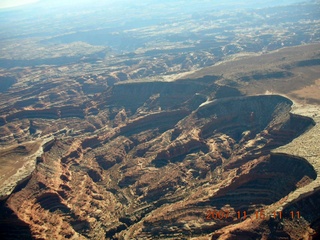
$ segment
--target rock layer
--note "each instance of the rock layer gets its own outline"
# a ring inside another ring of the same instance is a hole
[[[12,225],[16,229],[22,226],[25,239],[31,236],[36,239],[154,239],[158,238],[173,239],[191,237],[199,237],[241,222],[235,214],[226,219],[206,219],[207,212],[211,210],[222,210],[231,212],[246,211],[250,215],[258,209],[266,208],[286,197],[290,192],[310,184],[317,176],[317,172],[305,159],[288,155],[270,153],[274,148],[288,143],[314,125],[313,119],[289,113],[292,103],[289,99],[279,96],[233,97],[211,100],[221,89],[214,84],[208,85],[204,81],[200,81],[193,87],[179,89],[187,95],[181,95],[164,91],[168,86],[181,87],[180,83],[148,84],[141,86],[139,91],[144,88],[145,92],[130,92],[126,87],[131,89],[132,85],[123,85],[102,95],[95,100],[98,112],[95,124],[87,114],[78,124],[91,121],[95,126],[92,132],[82,129],[76,137],[69,128],[56,132],[56,140],[49,142],[43,146],[43,154],[37,160],[37,164],[28,182],[19,186],[2,205],[1,218],[1,235],[7,239],[17,239],[21,233],[10,230],[5,226]],[[308,217],[310,213],[306,209],[304,219],[311,224],[310,228],[318,225],[317,220]],[[262,232],[269,233],[270,227],[260,227]],[[119,101],[121,93],[129,97],[124,101]],[[297,209],[300,203],[290,206]],[[250,232],[258,237],[263,234]],[[67,111],[67,118],[73,114]],[[171,95],[176,97],[176,101],[172,100]],[[199,100],[196,106],[193,100]],[[163,95],[163,90],[169,97]],[[137,100],[133,101],[135,95]]]

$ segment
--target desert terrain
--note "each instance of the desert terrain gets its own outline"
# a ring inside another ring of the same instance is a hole
[[[279,5],[273,1],[268,1],[260,8],[228,4],[213,5],[206,0],[202,5],[184,1],[159,4],[154,1],[148,5],[141,2],[126,8],[126,17],[116,3],[100,3],[93,7],[81,2],[77,7],[47,3],[40,1],[28,7],[24,6],[14,10],[0,10],[0,41],[1,47],[0,70],[0,239],[318,239],[320,232],[320,148],[318,142],[320,134],[320,68],[319,1],[311,1]],[[185,8],[178,15],[176,10],[183,3]],[[57,14],[63,10],[71,11],[65,15]],[[104,14],[107,8],[111,9],[108,17]]]

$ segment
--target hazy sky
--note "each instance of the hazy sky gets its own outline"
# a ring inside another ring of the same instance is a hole
[[[0,3],[0,9],[7,8],[15,7],[17,6],[24,5],[32,3],[39,1],[40,0],[1,0]]]
[[[64,5],[74,4],[87,3],[93,4],[95,1],[95,3],[104,2],[115,3],[124,2],[127,4],[139,2],[148,2],[144,0],[110,0],[106,1],[106,0],[102,1],[98,0],[51,0],[47,2],[49,2],[56,3]],[[37,2],[41,0],[0,0],[0,9],[10,8]],[[281,4],[286,4],[295,2],[299,2],[299,0],[270,0],[268,1],[273,3],[277,2]],[[218,2],[223,3],[230,2],[228,3],[236,2],[238,2],[235,0],[219,0],[213,2],[220,3]],[[259,5],[259,2],[259,1],[249,0],[248,0],[244,2],[248,2],[253,6],[255,4]],[[202,2],[210,2],[210,0],[199,0],[200,4]],[[170,0],[165,0],[167,1],[162,1],[165,2],[170,2]],[[154,3],[157,1],[149,1]],[[261,1],[260,3],[263,2],[265,1]],[[175,1],[177,0],[173,0],[171,1]]]

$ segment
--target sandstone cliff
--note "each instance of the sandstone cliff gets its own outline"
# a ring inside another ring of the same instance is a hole
[[[35,119],[32,123],[34,130],[31,136],[55,136],[55,140],[41,146],[43,153],[37,159],[35,168],[28,180],[18,184],[14,191],[1,205],[0,219],[2,236],[7,239],[23,238],[28,239],[183,239],[187,237],[199,238],[206,235],[213,239],[221,234],[220,229],[226,229],[223,233],[230,232],[231,236],[241,237],[245,234],[258,238],[272,234],[293,234],[293,228],[274,231],[269,215],[264,221],[258,220],[236,231],[227,229],[244,221],[244,216],[237,216],[237,211],[245,211],[248,216],[273,206],[292,192],[313,182],[318,173],[310,163],[303,158],[297,156],[271,153],[272,149],[287,144],[315,125],[312,119],[290,113],[292,102],[285,97],[273,95],[262,96],[217,98],[218,92],[224,91],[212,82],[199,80],[192,83],[140,83],[116,86],[97,98],[82,111],[59,109],[56,119],[46,119]],[[318,215],[315,211],[301,210],[304,223],[298,231],[303,234],[310,234],[303,226],[315,227]],[[227,218],[207,217],[209,211],[222,211],[231,213]],[[62,126],[70,116],[75,120],[74,126]],[[95,122],[89,110],[93,105],[97,108]],[[287,207],[295,211],[302,205],[301,201]],[[4,128],[18,120],[8,116]],[[318,192],[311,194],[307,201],[311,203]],[[48,127],[51,121],[57,128]],[[92,130],[88,130],[88,124],[92,124]],[[15,140],[24,138],[16,135]]]

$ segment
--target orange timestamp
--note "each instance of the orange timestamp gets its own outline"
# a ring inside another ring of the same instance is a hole
[[[260,219],[262,220],[267,218],[268,217],[272,217],[275,219],[289,218],[293,219],[297,219],[301,217],[300,215],[300,211],[291,211],[287,213],[283,213],[282,211],[275,211],[270,214],[266,214],[264,210],[263,209],[254,211],[255,212],[250,212],[250,215],[248,215],[247,211],[236,211],[222,210],[218,210],[214,209],[216,210],[211,210],[207,211],[205,219],[208,220],[219,220],[228,219],[245,220],[248,216],[252,219]]]

